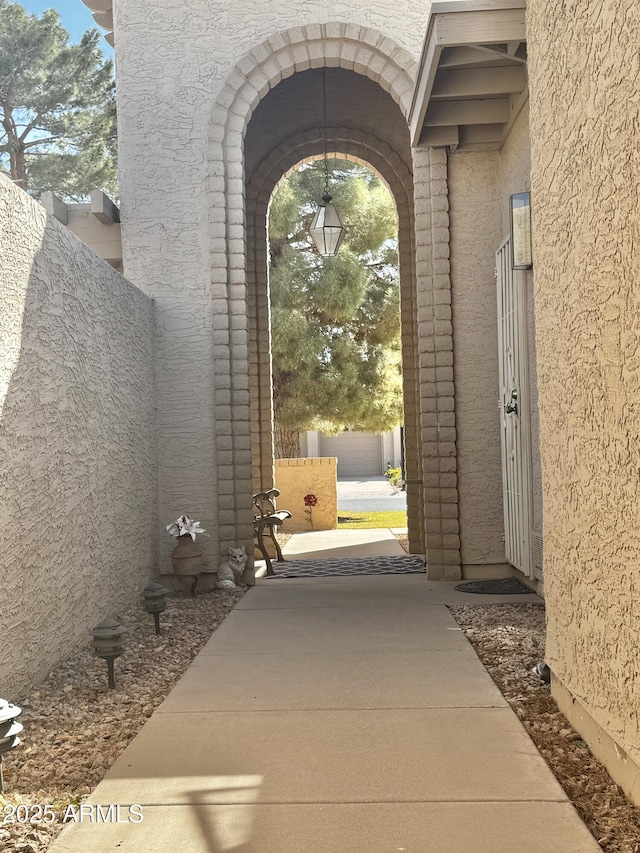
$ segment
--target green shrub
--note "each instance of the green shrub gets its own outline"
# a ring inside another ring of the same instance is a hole
[[[385,475],[389,482],[393,486],[397,486],[401,483],[402,475],[401,468],[395,468],[387,467]]]

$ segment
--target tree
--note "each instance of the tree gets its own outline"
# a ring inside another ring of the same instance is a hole
[[[69,36],[54,10],[45,11],[40,18],[26,13],[23,7],[7,0],[0,0],[0,166],[14,182],[35,197],[47,190],[54,191],[66,200],[78,200],[87,196],[93,188],[102,188],[111,193],[116,191],[116,132],[115,89],[112,61],[106,61],[98,45],[100,35],[97,30],[86,31],[78,45],[69,45]]]
[[[397,268],[397,219],[392,197],[381,181],[364,167],[335,159],[330,161],[331,192],[347,230],[347,236],[337,256],[323,259],[317,253],[308,234],[308,226],[324,189],[324,168],[322,162],[306,166],[282,180],[273,197],[269,217],[274,412],[277,456],[299,455],[299,432],[313,428],[335,434],[346,427],[375,432],[391,429],[402,422],[402,397],[398,277]]]

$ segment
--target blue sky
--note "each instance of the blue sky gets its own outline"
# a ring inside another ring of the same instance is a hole
[[[83,4],[82,0],[16,0],[30,13],[40,16],[43,11],[52,8],[58,11],[62,24],[69,32],[71,41],[75,43],[79,41],[83,33],[88,29],[95,28],[101,33],[106,32],[95,23],[89,9]],[[113,57],[113,50],[103,38],[100,42],[100,47],[107,57]]]

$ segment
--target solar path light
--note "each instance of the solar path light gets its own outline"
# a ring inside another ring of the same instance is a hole
[[[93,646],[97,656],[106,660],[108,667],[108,685],[110,689],[115,689],[114,666],[114,660],[121,655],[124,649],[122,638],[124,630],[120,624],[113,620],[106,620],[93,627]]]

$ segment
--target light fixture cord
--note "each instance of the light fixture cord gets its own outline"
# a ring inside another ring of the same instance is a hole
[[[325,186],[325,194],[329,196],[329,174],[328,165],[327,142],[327,105],[326,82],[326,66],[323,66],[323,132],[324,154]]]

